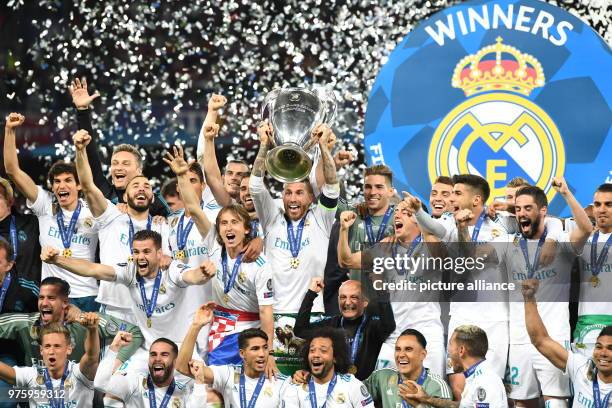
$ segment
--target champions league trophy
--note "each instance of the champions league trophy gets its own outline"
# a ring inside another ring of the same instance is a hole
[[[313,146],[311,139],[311,132],[318,125],[323,123],[330,124],[336,115],[337,103],[333,93],[320,87],[313,90],[301,88],[285,88],[272,90],[265,98],[261,113],[263,119],[268,118],[274,131],[274,142],[276,147],[269,151],[266,157],[266,168],[269,174],[277,180],[283,182],[295,182],[305,179],[309,175],[312,165],[312,160],[308,153]]]

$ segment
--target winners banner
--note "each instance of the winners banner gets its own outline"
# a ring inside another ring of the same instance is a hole
[[[387,164],[394,172],[396,189],[408,191],[427,201],[432,183],[437,177],[465,173],[476,174],[486,178],[491,187],[491,199],[503,199],[506,184],[510,179],[519,176],[542,188],[549,198],[549,212],[569,217],[570,211],[552,187],[552,177],[564,176],[579,202],[590,204],[595,187],[605,182],[612,182],[612,50],[595,31],[579,19],[561,8],[536,0],[498,1],[469,1],[441,11],[421,23],[401,41],[380,71],[369,96],[365,127],[365,148],[369,164]]]

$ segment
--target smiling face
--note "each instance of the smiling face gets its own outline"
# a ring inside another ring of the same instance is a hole
[[[252,372],[259,374],[264,372],[269,354],[269,349],[267,341],[260,337],[254,337],[247,340],[247,345],[244,349],[240,349],[239,353],[244,362],[245,368],[248,368]]]
[[[525,238],[530,239],[534,238],[539,231],[541,226],[542,226],[546,215],[546,207],[539,208],[533,197],[525,194],[522,194],[515,198],[515,214],[519,227],[520,232]]]
[[[347,319],[356,319],[363,315],[364,311],[368,304],[368,300],[363,296],[360,283],[356,281],[346,281],[339,288],[338,296],[339,308],[343,317]]]
[[[118,151],[113,154],[111,160],[110,172],[113,185],[118,189],[125,189],[129,181],[137,175],[139,175],[141,171],[136,158],[132,153],[125,151]]]
[[[246,238],[250,232],[249,223],[248,219],[243,219],[240,215],[230,208],[224,209],[219,213],[216,225],[218,225],[218,234],[222,241],[226,249],[235,248],[240,250],[245,241]]]
[[[456,183],[453,187],[453,192],[451,195],[449,203],[450,203],[450,208],[452,212],[455,212],[462,209],[475,210],[473,209],[483,202],[481,196],[476,194],[471,187],[465,184],[460,183]]]
[[[369,175],[365,177],[364,184],[364,196],[368,210],[371,214],[375,214],[377,215],[388,207],[390,198],[393,196],[394,192],[386,177],[382,175]]]
[[[59,287],[56,285],[41,285],[38,298],[38,310],[40,313],[40,319],[44,325],[54,322],[59,322],[63,320],[64,312],[68,305],[68,298],[61,295]]]
[[[124,194],[129,207],[139,212],[147,211],[153,200],[153,193],[151,185],[148,179],[143,176],[136,176],[128,183]]]
[[[325,378],[334,368],[335,361],[333,354],[333,344],[331,338],[317,337],[311,341],[308,354],[308,359],[311,375],[318,378]]]
[[[448,358],[449,362],[452,367],[454,373],[459,373],[464,371],[463,365],[461,359],[461,357],[464,352],[464,346],[460,345],[457,341],[456,337],[456,333],[453,333],[449,341],[448,352],[447,350]]]
[[[236,198],[239,197],[240,191],[240,187],[242,178],[246,176],[249,171],[248,166],[243,163],[231,162],[227,164],[223,177],[224,186],[226,190],[231,196]]]
[[[291,221],[295,221],[300,220],[304,215],[314,200],[314,196],[309,189],[306,183],[302,182],[291,183],[285,184],[283,192],[283,201],[285,212]]]
[[[597,227],[601,230],[609,233],[612,228],[612,192],[596,192],[594,196],[593,207],[593,214],[595,218]]]
[[[153,381],[157,385],[162,384],[168,381],[173,374],[176,356],[171,345],[162,341],[153,343],[149,351],[149,357],[148,362],[149,372]]]
[[[61,173],[53,176],[52,181],[52,191],[57,199],[61,207],[66,209],[71,208],[77,201],[79,192],[81,188],[72,173]]]
[[[422,346],[414,335],[399,336],[396,342],[394,355],[396,366],[399,372],[405,376],[411,376],[420,374],[423,366],[423,362],[427,354],[426,350]]]
[[[255,212],[255,209],[251,194],[250,195],[249,182],[249,176],[242,178],[240,186],[240,202],[249,213]]]
[[[64,369],[68,356],[72,351],[70,343],[65,334],[59,333],[49,333],[42,336],[40,343],[40,353],[46,367],[51,371],[58,371]]]
[[[138,274],[143,277],[151,277],[156,275],[159,269],[159,265],[161,258],[163,255],[161,248],[156,248],[154,241],[151,239],[146,239],[142,240],[133,240],[133,258]]]
[[[412,234],[418,230],[417,222],[415,217],[411,210],[402,205],[398,205],[395,210],[394,215],[394,225],[395,237],[404,240],[408,239]]]
[[[592,355],[595,365],[602,375],[607,376],[612,375],[612,336],[608,335],[600,335],[597,339]]]
[[[429,201],[433,217],[439,217],[446,211],[450,211],[451,207],[450,202],[453,189],[453,186],[443,183],[434,183],[430,192],[430,196]]]

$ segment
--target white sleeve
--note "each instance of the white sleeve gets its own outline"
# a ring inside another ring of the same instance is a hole
[[[314,197],[318,197],[321,192],[320,187],[317,182],[316,171],[316,169],[320,160],[320,155],[317,154],[313,161],[313,163],[309,176],[309,181],[311,185],[313,191]]]
[[[172,261],[168,269],[168,278],[171,283],[180,288],[185,288],[190,285],[184,281],[182,275],[183,272],[190,269],[188,265],[184,263],[176,261]]]
[[[205,140],[204,136],[205,130],[205,122],[203,121],[198,137],[196,153],[196,157],[199,158],[199,157],[203,157],[205,152]],[[204,182],[206,182],[206,177],[203,171],[204,178]]]
[[[371,396],[366,386],[360,381],[352,376],[350,383],[351,393],[351,398],[352,406],[357,407],[361,407],[374,408],[373,398]]]
[[[134,283],[135,279],[135,273],[130,273],[130,266],[133,264],[130,262],[124,263],[117,264],[113,266],[115,271],[115,282],[126,286],[130,286]]]
[[[257,264],[262,263],[258,268],[255,278],[255,282],[258,304],[260,306],[274,305],[274,295],[273,282],[271,268],[271,264],[266,262],[265,258],[260,256],[256,259]]]
[[[209,366],[213,373],[214,379],[213,378],[212,388],[218,391],[223,394],[226,388],[231,390],[231,382],[233,381],[234,373],[234,367],[227,365],[222,365],[220,366]]]
[[[441,239],[445,238],[447,234],[447,230],[443,224],[439,221],[434,219],[421,208],[420,208],[415,215],[418,224],[421,229],[432,234]]]
[[[291,377],[288,377],[280,387],[280,400],[284,402],[284,405],[281,405],[285,408],[300,408],[300,401],[298,391],[298,386],[292,383]]]
[[[498,214],[497,218],[497,222],[503,226],[509,234],[516,234],[518,231],[518,225],[515,216],[511,215],[502,214]]]
[[[94,388],[94,382],[86,377],[81,371],[80,367],[80,363],[74,363],[73,366],[72,371],[73,369],[73,374],[77,380],[83,384],[83,385],[89,389],[93,390]]]
[[[28,200],[26,202],[27,207],[31,209],[36,216],[51,215],[52,213],[53,194],[45,190],[41,186],[37,186],[38,191],[36,201],[32,202]]]
[[[193,389],[187,401],[186,408],[207,408],[207,388],[205,384],[199,384],[195,383]]]
[[[269,223],[274,219],[273,217],[276,212],[277,207],[273,199],[265,185],[263,177],[251,175],[249,179],[249,186],[258,218],[265,234],[269,229]]]
[[[545,226],[548,232],[552,235],[562,234],[564,231],[563,224],[559,218],[547,216],[544,221]]]
[[[118,354],[109,349],[108,349],[104,358],[99,365],[94,380],[94,388],[103,392],[112,394],[123,400],[127,405],[129,396],[135,391],[134,385],[138,385],[131,379],[137,380],[136,375],[130,375],[112,374],[113,366],[117,355]]]
[[[581,367],[588,364],[588,360],[578,354],[571,352],[573,351],[568,351],[568,358],[566,364],[566,368],[564,372],[565,375],[569,375],[570,378],[574,384],[579,376],[579,372]]]
[[[117,209],[115,205],[108,200],[106,200],[107,206],[105,210],[99,217],[95,218],[96,223],[100,229],[106,228],[111,224],[113,220],[122,215],[122,213]]]
[[[15,371],[15,384],[17,387],[32,388],[36,383],[36,378],[38,374],[36,368],[32,367],[22,367],[14,366],[13,368]]]

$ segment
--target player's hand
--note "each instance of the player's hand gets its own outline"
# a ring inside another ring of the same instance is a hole
[[[357,214],[351,211],[343,211],[340,216],[341,229],[344,230],[348,230],[354,223],[357,217]]]
[[[173,260],[171,256],[167,255],[162,255],[159,265],[160,269],[164,270],[168,269],[172,261]]]
[[[43,262],[50,264],[56,264],[60,253],[58,249],[49,246],[45,246],[41,251],[41,253],[40,257]]]
[[[316,293],[320,293],[323,289],[324,287],[323,278],[319,277],[313,277],[310,284],[309,289],[310,290]]]
[[[110,349],[115,352],[118,352],[121,348],[126,346],[130,344],[132,340],[132,333],[119,330],[121,331],[118,331],[112,342],[110,346]]]
[[[570,193],[567,183],[563,177],[554,177],[552,183],[552,187],[563,196],[565,196]]]
[[[64,316],[64,320],[66,323],[70,323],[79,322],[80,318],[83,313],[78,307],[72,304],[68,304],[65,310]]]
[[[304,370],[296,370],[292,377],[292,383],[297,384],[305,384],[307,383],[309,379],[310,373]]]
[[[218,124],[214,123],[215,124],[205,124],[204,127],[204,138],[208,140],[214,140],[218,135],[220,127]]]
[[[100,318],[98,314],[94,312],[89,312],[85,313],[80,314],[78,322],[83,326],[90,330],[97,330]]]
[[[13,129],[20,126],[24,123],[25,119],[26,118],[22,115],[14,112],[9,114],[6,118],[6,125],[5,123],[6,128]]]
[[[68,88],[72,97],[73,103],[77,109],[83,110],[88,109],[91,102],[100,96],[99,92],[97,90],[93,95],[89,95],[87,88],[87,82],[85,78],[83,78],[82,83],[79,79],[75,79]]]
[[[168,151],[163,159],[169,166],[174,173],[178,176],[185,174],[189,169],[189,164],[184,158],[183,150],[182,146],[173,145],[172,152]]]
[[[205,384],[205,379],[204,370],[205,366],[203,362],[198,360],[192,359],[189,363],[189,368],[190,372],[194,379],[196,383],[201,384]]]
[[[201,328],[206,325],[212,322],[214,313],[215,306],[216,306],[214,302],[207,302],[199,307],[194,315],[192,322],[192,325],[196,327]]]
[[[227,99],[222,95],[213,93],[210,98],[208,102],[208,110],[211,111],[217,111],[226,105],[227,101]]]
[[[215,276],[216,272],[216,266],[212,261],[208,260],[203,262],[198,266],[202,275],[203,281],[203,283],[207,282]]]
[[[536,279],[528,279],[521,282],[521,289],[523,296],[526,301],[534,301],[535,299],[535,295],[539,286],[539,281]]]
[[[263,250],[264,244],[262,237],[256,237],[248,242],[243,251],[243,261],[247,263],[254,262],[259,256]]]
[[[157,215],[152,217],[152,223],[156,225],[158,225],[167,224],[167,218],[161,215]]]
[[[336,152],[333,158],[334,158],[334,162],[335,164],[336,170],[338,170],[347,165],[351,163],[354,159],[354,158],[351,152],[345,150],[341,150],[337,152]]]
[[[465,228],[469,225],[468,224],[474,217],[473,212],[468,209],[462,209],[458,211],[457,211],[454,216],[455,218],[456,224],[458,228]]]
[[[403,201],[408,207],[408,208],[412,210],[415,214],[422,208],[421,201],[416,197],[407,192],[403,191],[402,192],[403,197]]]
[[[273,130],[271,125],[268,120],[264,120],[259,123],[257,128],[257,132],[260,140],[260,144],[263,146],[271,146],[273,143]]]
[[[267,379],[271,381],[277,377],[280,372],[277,366],[275,361],[275,357],[270,353],[268,357],[265,369],[265,374]]]
[[[81,151],[86,148],[86,146],[90,143],[91,139],[91,137],[87,131],[81,129],[76,132],[72,137],[75,148],[79,151]]]
[[[423,388],[416,381],[408,380],[403,383],[398,385],[398,394],[403,400],[407,402],[411,405],[416,407],[426,398],[428,397]]]

